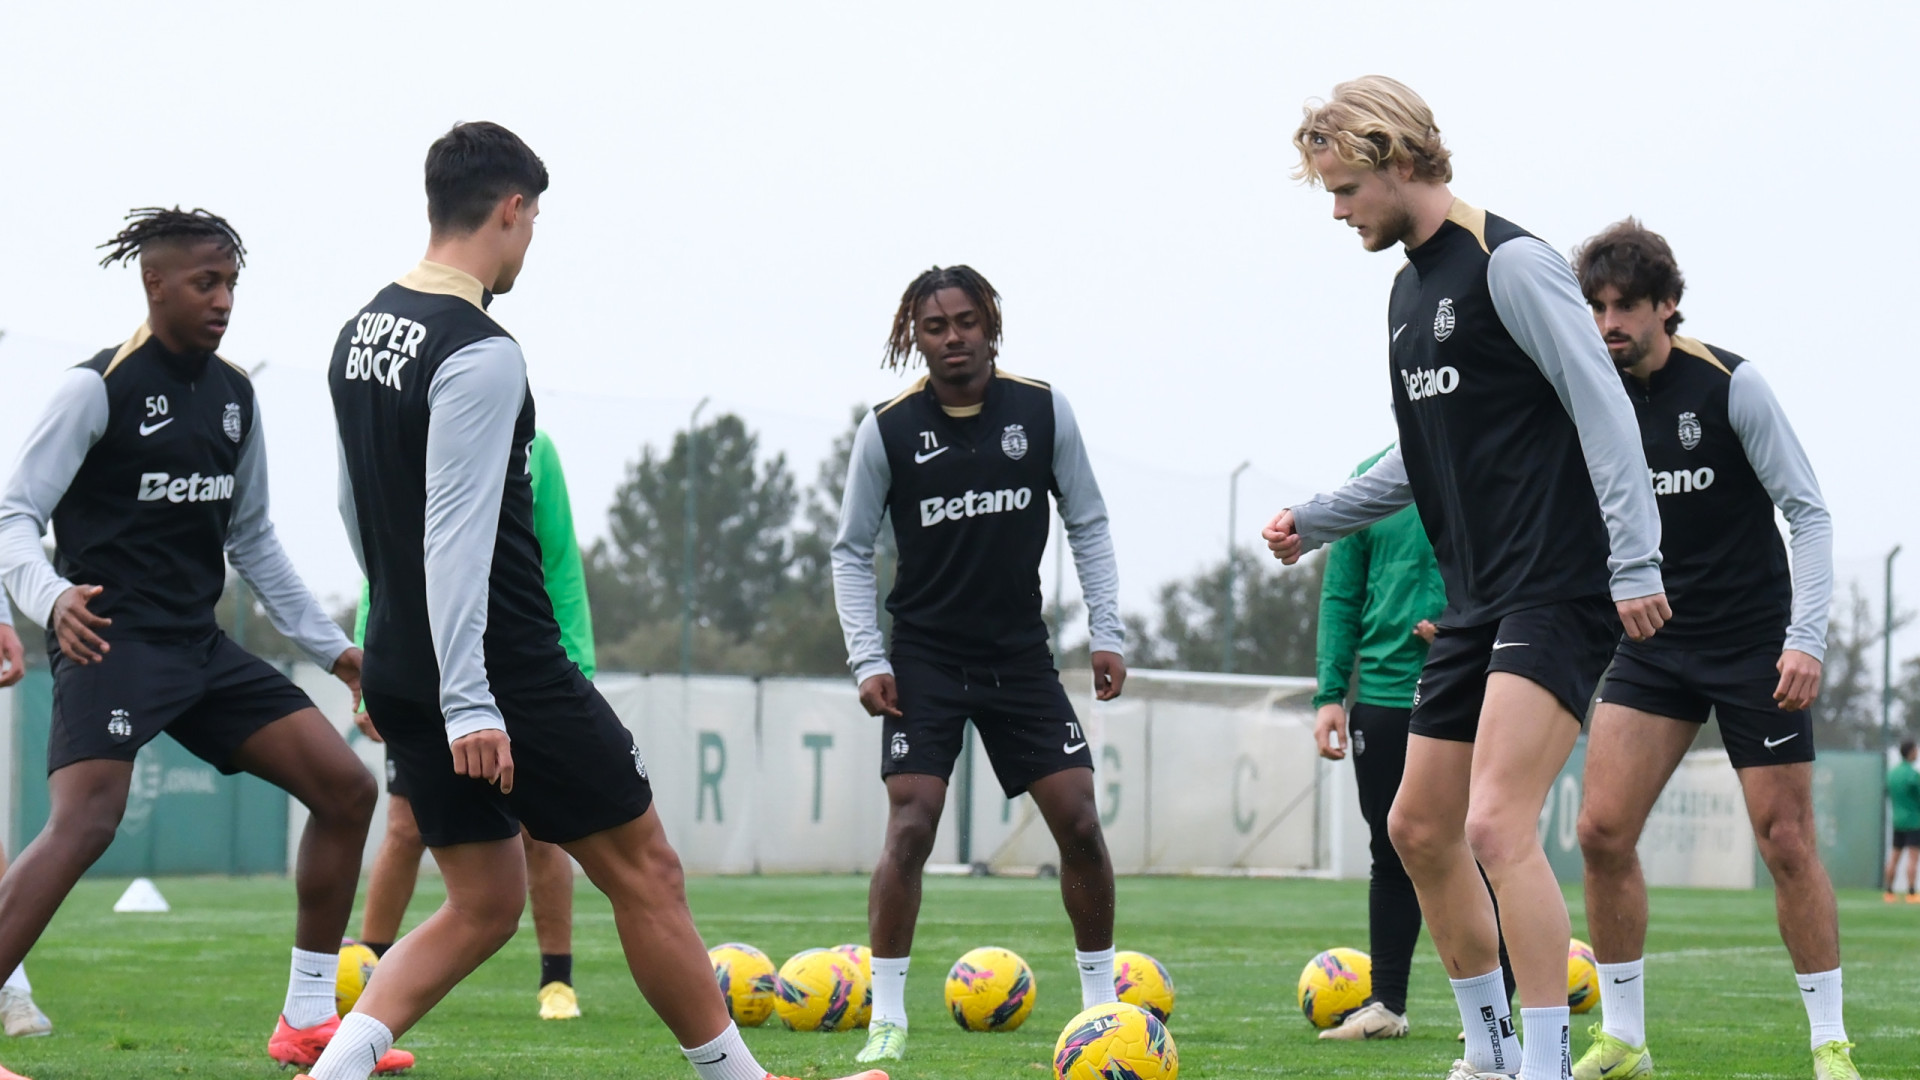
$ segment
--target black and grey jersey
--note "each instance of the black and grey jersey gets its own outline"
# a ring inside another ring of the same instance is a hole
[[[1734,353],[1675,335],[1667,362],[1644,383],[1630,375],[1621,376],[1636,413],[1662,527],[1662,570],[1674,615],[1651,644],[1688,648],[1775,644],[1823,657],[1832,586],[1831,523],[1815,474],[1778,402],[1756,367]],[[1793,530],[1792,565],[1774,520],[1777,505]]]
[[[867,414],[856,432],[832,558],[836,600],[856,680],[891,670],[878,619],[873,540],[889,514],[900,557],[895,585],[886,602],[893,619],[893,654],[944,663],[1013,663],[1048,660],[1048,630],[1042,616],[1040,563],[1050,530],[1049,493],[1058,499],[1088,612],[1093,650],[1121,652],[1124,644],[1117,603],[1118,582],[1105,507],[1072,412],[1064,398],[1045,383],[996,370],[980,406],[961,409],[942,407],[926,379]]]
[[[1440,230],[1414,250],[1395,281],[1389,306],[1389,368],[1399,442],[1395,450],[1347,486],[1294,508],[1299,534],[1316,547],[1414,501],[1431,540],[1448,596],[1447,625],[1478,626],[1525,608],[1600,594],[1621,600],[1661,593],[1658,511],[1648,488],[1633,413],[1569,266],[1552,248],[1511,223],[1456,201]]]
[[[324,612],[297,575],[276,538],[268,513],[267,463],[253,389],[244,372],[215,355],[173,354],[143,325],[131,339],[70,370],[26,443],[0,505],[0,575],[20,608],[44,626],[59,595],[76,584],[102,587],[88,609],[113,621],[103,638],[154,641],[198,639],[216,631],[215,605],[224,588],[227,560],[255,588],[275,626],[325,668],[352,644]],[[57,545],[50,565],[40,545],[49,523]]]
[[[492,689],[544,687],[571,669],[544,581],[526,456],[535,434],[535,410],[519,345],[485,311],[490,298],[478,280],[450,267],[424,262],[378,294],[340,331],[328,378],[341,446],[340,510],[370,586],[363,682],[372,691],[440,707],[451,740],[482,729],[505,730]]]

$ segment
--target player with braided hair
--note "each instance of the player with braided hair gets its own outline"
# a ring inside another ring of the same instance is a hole
[[[131,212],[101,265],[137,263],[149,317],[124,344],[104,350],[68,373],[28,439],[0,501],[0,579],[21,611],[46,627],[55,689],[47,762],[51,811],[47,824],[0,880],[0,971],[11,970],[32,947],[75,882],[108,849],[126,806],[136,753],[163,731],[224,773],[249,772],[285,789],[311,811],[296,870],[298,911],[288,993],[267,1052],[281,1064],[313,1064],[338,1029],[334,993],[340,939],[351,911],[364,844],[377,793],[374,780],[329,721],[287,677],[222,634],[214,616],[229,562],[261,599],[273,624],[314,662],[357,689],[362,653],[326,615],[280,546],[268,515],[268,466],[255,395],[247,373],[215,354],[227,329],[245,248],[234,226],[206,210],[150,207]],[[393,1050],[379,1064],[386,1073],[411,1067],[413,1055]],[[40,545],[50,523],[57,541],[51,562]]]

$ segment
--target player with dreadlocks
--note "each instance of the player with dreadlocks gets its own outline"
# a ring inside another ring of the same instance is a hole
[[[1091,751],[1055,668],[1042,615],[1039,566],[1050,533],[1049,492],[1058,500],[1089,615],[1095,695],[1102,701],[1119,696],[1126,677],[1116,569],[1104,504],[1071,408],[1048,384],[1007,373],[996,365],[1003,332],[999,296],[983,276],[965,265],[929,269],[909,285],[894,316],[884,364],[900,371],[917,351],[929,374],[864,417],[855,435],[832,559],[837,606],[862,707],[882,720],[881,771],[891,803],[885,846],[873,876],[869,906],[875,1012],[861,1062],[903,1057],[907,1030],[904,989],[922,881],[967,720],[971,718],[1008,799],[1030,793],[1059,846],[1061,890],[1074,928],[1084,1007],[1113,1001],[1114,880],[1094,795]],[[890,652],[878,619],[874,541],[889,510],[899,554],[896,582],[886,602],[894,622]]]
[[[252,588],[275,626],[317,664],[357,689],[362,656],[306,588],[278,541],[268,515],[268,470],[254,391],[245,372],[214,353],[226,332],[245,249],[232,225],[205,210],[146,208],[106,245],[105,266],[138,261],[149,317],[128,340],[71,369],[28,438],[0,503],[0,579],[23,612],[47,628],[55,690],[47,763],[51,811],[47,824],[0,881],[0,971],[23,959],[80,875],[108,848],[125,809],[136,753],[163,731],[224,773],[249,772],[285,789],[311,811],[296,872],[298,912],[288,994],[268,1051],[281,1064],[311,1064],[337,1030],[334,989],[340,939],[350,913],[376,791],[372,777],[328,721],[284,675],[225,637],[214,619],[228,561]],[[411,1067],[413,1055],[396,1050],[381,1063],[389,1073]],[[40,541],[51,522],[57,547],[50,563]]]

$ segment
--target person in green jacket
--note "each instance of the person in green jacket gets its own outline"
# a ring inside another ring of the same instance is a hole
[[[1388,814],[1399,789],[1407,751],[1409,721],[1421,672],[1447,598],[1432,548],[1416,509],[1410,506],[1331,545],[1327,555],[1318,623],[1315,739],[1322,757],[1341,761],[1351,747],[1362,814],[1372,835],[1369,905],[1373,993],[1366,1004],[1319,1037],[1350,1040],[1403,1037],[1407,1034],[1406,1001],[1410,965],[1423,920],[1416,892],[1388,836]],[[1353,475],[1363,473],[1388,452],[1384,450],[1360,464]]]
[[[1905,902],[1912,904],[1920,903],[1920,890],[1916,890],[1916,878],[1920,878],[1920,772],[1915,768],[1916,756],[1920,754],[1920,744],[1909,737],[1900,744],[1901,761],[1888,772],[1887,785],[1892,814],[1892,844],[1886,871],[1884,900],[1895,903],[1898,899],[1895,889],[1897,867],[1904,852],[1908,889]]]
[[[581,556],[574,528],[569,495],[558,454],[546,432],[537,430],[528,452],[535,529],[541,548],[545,585],[555,611],[564,650],[589,680],[596,673],[593,632]],[[539,1012],[542,1019],[571,1019],[581,1015],[572,982],[571,922],[574,878],[571,860],[559,846],[534,840],[523,831],[531,906],[541,957]],[[397,939],[400,925],[413,893],[424,848],[407,795],[390,762],[386,773],[389,798],[386,833],[374,864],[363,914],[361,942],[381,955]],[[370,599],[364,582],[355,627],[355,643],[363,642]],[[370,740],[382,741],[371,718],[362,710],[355,717],[357,726]]]

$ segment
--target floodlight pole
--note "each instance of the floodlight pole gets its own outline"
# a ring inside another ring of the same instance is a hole
[[[690,414],[687,438],[684,521],[683,607],[681,621],[681,675],[685,677],[691,674],[697,528],[696,478],[698,417],[711,398],[703,397]]]
[[[1250,462],[1243,462],[1231,472],[1230,480],[1229,521],[1227,536],[1227,565],[1223,636],[1223,659],[1221,671],[1232,674],[1234,667],[1236,624],[1236,547],[1235,540],[1237,528],[1237,484],[1242,473],[1250,467]]]
[[[1886,782],[1888,753],[1890,746],[1890,708],[1893,695],[1891,655],[1891,636],[1894,620],[1893,577],[1894,561],[1903,548],[1896,544],[1885,557],[1883,609],[1883,680],[1881,696],[1881,768],[1884,786]],[[1883,791],[1881,831],[1883,846],[1881,862],[1885,862],[1888,852],[1884,847],[1888,842],[1889,809],[1888,792]],[[1891,880],[1882,884],[1891,889]]]

